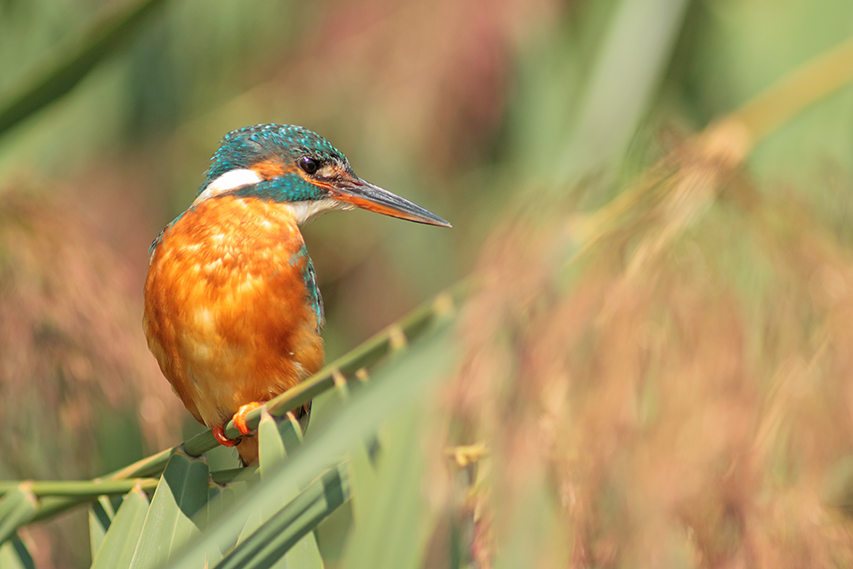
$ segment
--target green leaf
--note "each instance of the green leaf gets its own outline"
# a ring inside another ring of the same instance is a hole
[[[324,565],[315,533],[314,529],[343,503],[334,504],[328,503],[327,509],[323,511],[322,517],[315,522],[313,520],[307,524],[306,531],[303,537],[294,545],[273,565],[274,569],[323,569]],[[348,494],[342,501],[349,500]],[[294,523],[293,528],[297,527]]]
[[[126,495],[111,522],[105,534],[101,545],[93,556],[92,569],[125,569],[130,566],[143,526],[148,510],[149,502],[144,492],[139,488],[135,488]]]
[[[303,427],[307,424],[307,420],[303,417],[304,424],[296,419],[294,413],[289,413],[284,417],[277,420],[279,433],[284,444],[285,451],[287,455],[291,455],[302,446],[304,439]]]
[[[206,519],[202,520],[198,515],[195,520],[200,522],[200,526],[203,531],[229,507],[232,506],[239,493],[236,487],[240,486],[239,482],[238,484],[229,484],[223,487],[211,486],[209,496],[208,503],[205,509]]]
[[[434,524],[434,515],[426,505],[422,490],[423,454],[421,447],[423,414],[416,404],[392,422],[387,430],[383,428],[382,452],[378,460],[375,486],[368,492],[366,505],[357,503],[361,496],[354,496],[354,507],[363,514],[356,519],[356,527],[348,542],[342,565],[346,569],[368,568],[373,569],[402,569],[422,567],[422,557],[429,531]]]
[[[299,551],[297,556],[291,558],[289,554],[298,552],[294,545],[302,543],[306,537],[313,537],[312,530],[349,498],[349,488],[346,468],[342,465],[325,473],[261,526],[217,565],[217,569],[266,569],[272,567],[290,567],[302,569],[306,567],[322,567],[322,562],[317,551],[317,558],[312,557],[312,551],[316,551],[316,541],[313,549],[305,547]]]
[[[306,485],[323,472],[336,465],[350,448],[374,434],[380,424],[397,410],[417,401],[429,387],[437,385],[436,378],[442,376],[455,361],[455,345],[446,327],[433,333],[432,337],[410,349],[407,356],[384,364],[371,382],[352,396],[351,400],[324,429],[311,433],[303,447],[251,489],[207,530],[202,538],[196,541],[168,567],[174,568],[197,568],[203,552],[214,544],[224,548],[235,543],[250,515],[258,515],[267,520],[282,509],[282,502],[276,498],[279,490]],[[348,490],[348,476],[343,475],[347,482],[344,487]]]
[[[264,472],[269,472],[284,461],[286,454],[283,441],[279,435],[278,428],[268,411],[263,408],[257,434],[259,438],[259,462],[258,473],[262,480],[266,478]],[[249,515],[238,537],[237,543],[241,543],[261,526],[264,520],[260,513],[255,512]],[[287,490],[283,490],[281,496],[282,500],[289,500],[291,497]]]
[[[359,523],[365,515],[364,507],[372,501],[378,487],[378,479],[374,463],[365,443],[354,447],[349,454],[350,459],[348,464],[351,480],[353,499],[353,518]]]
[[[243,472],[225,486],[211,485],[209,492],[208,505],[194,518],[203,532],[214,522],[245,493],[251,478],[257,479],[257,471],[244,467]],[[231,548],[221,544],[211,543],[207,553],[206,566],[211,567],[215,566],[223,557],[223,552]],[[243,532],[246,536],[259,526],[261,521],[259,516],[246,522]]]
[[[574,175],[578,175],[600,166],[625,147],[648,110],[667,64],[670,60],[675,41],[681,29],[689,0],[648,0],[644,2],[622,0],[616,10],[606,33],[580,105],[578,121],[567,147],[558,160],[557,181],[562,182]]]
[[[6,493],[2,500],[0,500],[0,543],[2,543],[11,537],[16,531],[20,527],[26,524],[35,516],[38,505],[36,497],[29,491],[27,483],[23,483],[17,488]]]
[[[108,496],[101,496],[89,506],[89,525],[90,547],[91,554],[93,559],[96,557],[97,553],[101,546],[105,535],[109,528],[115,514],[112,503]]]
[[[261,479],[265,478],[264,472],[268,472],[283,463],[287,455],[296,451],[301,444],[302,440],[301,428],[296,420],[289,414],[278,423],[265,409],[262,413],[258,431],[259,441]],[[292,568],[307,569],[323,569],[323,563],[315,535],[309,532],[273,566],[278,569]],[[282,501],[288,501],[296,497],[299,492],[299,488],[295,486],[284,489],[281,495]]]
[[[208,499],[208,487],[209,469],[205,460],[192,458],[181,452],[176,452],[168,462],[151,502],[130,567],[133,569],[156,568],[162,567],[176,552],[192,538],[201,533],[192,518],[201,511]]]
[[[262,479],[266,478],[264,473],[269,471],[283,462],[287,454],[283,439],[279,432],[279,428],[275,421],[265,408],[262,412],[257,435],[259,438],[259,466]],[[286,499],[290,499],[289,495]]]
[[[0,568],[7,569],[35,569],[35,564],[29,552],[24,544],[16,534],[0,546]]]
[[[54,50],[46,61],[37,69],[5,100],[0,103],[0,135],[20,122],[64,95],[72,89],[107,56],[112,54],[121,43],[127,40],[153,10],[163,4],[165,0],[139,0],[132,3],[122,3],[117,7],[111,6],[86,30],[73,43],[63,45]]]

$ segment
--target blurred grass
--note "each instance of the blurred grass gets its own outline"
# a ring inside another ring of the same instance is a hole
[[[77,40],[56,47],[54,53],[31,72],[32,77],[11,93],[0,105],[0,135],[69,92],[93,69],[107,56],[116,52],[118,47],[132,35],[144,22],[146,17],[162,4],[162,0],[144,0],[131,4],[122,5],[120,9],[101,14]]]
[[[462,314],[457,344],[464,363],[433,399],[419,401],[420,422],[408,424],[377,408],[375,420],[410,434],[380,438],[378,479],[399,483],[425,527],[386,525],[402,505],[366,486],[367,504],[356,501],[321,550],[328,566],[356,566],[380,551],[372,543],[395,529],[429,567],[850,566],[851,534],[851,335],[851,89],[845,85],[853,69],[849,2],[659,1],[635,18],[633,3],[533,0],[399,4],[384,0],[259,5],[173,0],[134,41],[84,78],[69,95],[9,133],[0,145],[2,188],[0,239],[0,402],[11,443],[0,464],[3,477],[88,478],[179,442],[177,419],[182,416],[143,349],[138,324],[148,241],[189,202],[218,138],[229,129],[257,122],[294,122],[319,130],[347,153],[360,175],[424,204],[455,224],[446,233],[365,214],[333,214],[305,229],[327,304],[329,355],[341,354],[436,291],[472,272],[478,288]],[[0,3],[0,97],[108,4],[93,0],[73,7],[53,0]],[[79,517],[66,523],[65,538],[36,525],[22,536],[40,566],[83,566],[87,555]],[[317,428],[349,409],[346,404],[318,405]],[[822,74],[796,71],[822,53],[827,56]],[[445,452],[470,445],[486,453]],[[13,43],[25,53],[8,58]]]

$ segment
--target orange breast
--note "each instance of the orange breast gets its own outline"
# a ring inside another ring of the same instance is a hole
[[[166,230],[153,253],[145,286],[144,326],[149,345],[163,372],[191,414],[210,427],[225,424],[243,403],[268,400],[288,389],[323,367],[323,344],[318,332],[318,314],[312,305],[304,276],[308,259],[304,252],[304,243],[295,220],[286,206],[259,199],[225,196],[201,201]]]

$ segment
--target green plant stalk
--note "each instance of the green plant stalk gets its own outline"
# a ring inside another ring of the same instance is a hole
[[[397,322],[386,328],[351,351],[326,366],[313,377],[268,402],[265,407],[273,417],[283,417],[288,412],[296,409],[328,390],[336,386],[335,375],[343,375],[348,383],[357,383],[361,380],[353,376],[357,370],[375,365],[381,358],[402,347],[401,343],[418,337],[448,311],[453,309],[456,300],[451,291],[438,296],[430,303],[423,305]],[[258,408],[247,414],[247,425],[252,429],[257,429],[262,410]],[[236,437],[241,435],[231,421],[226,425],[225,434],[231,437]],[[183,447],[191,455],[194,448],[187,449],[194,439],[190,439]],[[207,440],[208,432],[194,438]],[[205,452],[216,446],[205,447],[201,452]]]
[[[95,500],[98,496],[104,494],[93,495],[81,493],[80,494],[64,495],[47,495],[39,498],[36,515],[28,523],[36,522],[50,518],[69,509]],[[150,486],[146,479],[140,479],[147,482],[139,488],[142,490],[153,490],[156,486],[157,479],[154,484]],[[123,494],[133,489],[132,485],[130,490],[112,492],[114,494]]]
[[[694,138],[695,144],[702,149],[707,159],[726,160],[729,168],[739,167],[756,146],[796,116],[814,104],[853,82],[853,37],[826,51],[792,71],[730,113],[712,122]],[[672,171],[666,158],[646,171],[635,184],[590,216],[584,240],[572,259],[576,260],[591,250],[616,223],[617,219],[636,208],[638,203],[660,188],[664,180]]]
[[[102,480],[42,481],[28,481],[28,490],[37,497],[55,496],[66,497],[82,497],[93,498],[100,495],[113,494],[124,494],[137,485],[143,490],[152,490],[156,487],[157,479],[153,478],[139,478],[135,479],[100,481]],[[24,481],[0,481],[0,496],[20,486]]]
[[[821,54],[780,78],[776,83],[760,93],[729,115],[723,118],[720,123],[728,120],[740,122],[748,130],[750,148],[760,142],[805,109],[834,92],[853,82],[853,38],[850,38]]]
[[[386,328],[352,350],[326,366],[312,377],[268,402],[265,406],[272,416],[281,417],[335,386],[335,375],[343,373],[348,383],[357,383],[361,380],[351,376],[356,370],[372,366],[384,356],[395,350],[395,345],[400,342],[401,335],[409,341],[416,339],[438,319],[454,309],[455,304],[465,295],[470,287],[466,282],[436,296],[432,301],[420,306],[397,322]],[[174,449],[168,449],[103,477],[114,480],[159,474]],[[216,447],[217,443],[209,430],[189,439],[181,445],[186,453],[192,456],[198,456]],[[259,407],[247,415],[247,425],[252,429],[256,429],[262,412]],[[225,428],[225,434],[234,439],[241,435],[230,421]]]
[[[397,322],[386,328],[338,359],[298,386],[268,402],[266,406],[272,415],[281,416],[328,390],[335,387],[334,375],[345,374],[347,383],[356,383],[362,380],[352,376],[355,371],[373,365],[384,356],[402,349],[401,340],[411,341],[417,338],[435,322],[453,311],[456,305],[469,291],[470,285],[466,280],[412,311]],[[181,446],[190,456],[198,456],[216,447],[217,443],[209,430],[193,437],[177,447],[161,451],[119,470],[92,481],[87,481],[80,484],[102,484],[106,481],[127,483],[128,479],[135,479],[159,476],[173,453]],[[104,491],[94,494],[82,492],[78,494],[54,493],[39,500],[38,510],[32,521],[42,520],[79,505],[90,501],[100,494],[109,493]],[[260,408],[247,415],[247,423],[252,429],[257,428],[261,412]],[[217,483],[225,483],[233,479],[236,473],[212,473],[212,479]],[[239,433],[230,421],[226,433],[235,438]],[[134,486],[130,484],[125,492]]]

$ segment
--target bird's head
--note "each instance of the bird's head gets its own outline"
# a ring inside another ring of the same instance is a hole
[[[300,224],[322,213],[335,209],[352,209],[356,207],[415,222],[439,226],[450,227],[448,222],[417,205],[358,177],[354,172],[344,155],[323,138],[313,132],[298,126],[266,124],[242,128],[231,132],[224,137],[219,148],[211,159],[211,164],[194,203],[226,194],[272,200],[289,206]]]

